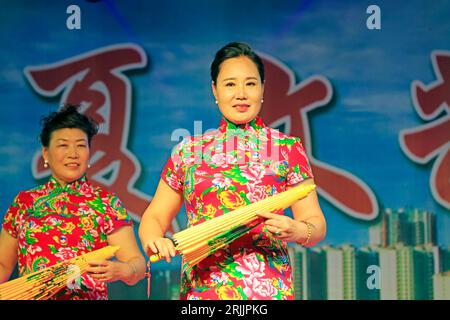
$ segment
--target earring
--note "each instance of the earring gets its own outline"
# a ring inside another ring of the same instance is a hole
[[[46,159],[44,162],[44,168],[48,168],[48,163]]]
[[[264,101],[264,99],[261,99],[261,103],[265,102]]]
[[[218,104],[218,102],[219,101],[215,100],[215,104]]]
[[[87,166],[88,169],[92,167],[91,166],[89,163]]]

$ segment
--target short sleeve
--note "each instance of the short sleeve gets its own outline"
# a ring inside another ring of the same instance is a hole
[[[161,174],[161,178],[173,189],[177,191],[182,191],[184,184],[184,177],[182,172],[183,158],[183,148],[188,141],[186,137],[185,139],[175,146],[172,152],[170,157],[164,167]]]
[[[300,138],[296,138],[294,143],[290,149],[288,163],[289,161],[289,172],[287,176],[287,185],[289,186],[294,185],[303,181],[309,178],[313,178],[313,173],[306,153],[301,142]]]
[[[15,198],[13,202],[6,213],[3,220],[2,228],[15,238],[17,238],[19,233],[20,228],[21,228],[24,221],[26,215],[27,207],[26,195],[24,192],[20,192]]]
[[[104,216],[104,224],[103,231],[106,235],[110,234],[116,230],[123,226],[132,226],[132,222],[130,217],[126,209],[121,201],[116,194],[112,193],[107,193],[107,203]]]

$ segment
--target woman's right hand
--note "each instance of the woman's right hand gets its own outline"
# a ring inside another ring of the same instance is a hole
[[[171,239],[163,237],[158,237],[148,241],[145,246],[145,250],[147,255],[150,256],[154,254],[158,254],[169,263],[170,263],[172,256],[173,258],[176,254],[176,250],[173,242]]]

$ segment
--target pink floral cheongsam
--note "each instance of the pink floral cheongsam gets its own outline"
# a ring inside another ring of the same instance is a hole
[[[193,226],[283,191],[290,186],[312,177],[312,172],[304,149],[299,138],[288,136],[264,125],[261,118],[257,117],[249,123],[242,125],[236,125],[223,118],[219,128],[194,137],[187,137],[175,147],[161,175],[162,179],[175,190],[183,193],[188,220],[188,227]],[[183,260],[182,264],[181,299],[231,299],[245,300],[276,299],[294,299],[292,272],[286,243],[273,238],[263,225],[260,224],[249,232],[207,257],[192,268]]]

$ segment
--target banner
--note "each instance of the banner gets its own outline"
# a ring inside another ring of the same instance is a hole
[[[0,163],[0,216],[1,220],[17,194],[46,181],[51,173],[44,165],[38,138],[41,117],[58,108],[64,101],[82,102],[84,112],[100,122],[100,131],[93,141],[89,177],[92,182],[117,193],[133,218],[136,232],[143,212],[151,201],[165,164],[173,147],[186,136],[203,133],[219,125],[220,117],[211,89],[209,68],[217,50],[231,41],[248,42],[263,58],[266,76],[262,116],[266,124],[287,134],[300,137],[307,152],[315,177],[321,206],[327,220],[327,235],[324,241],[310,249],[290,245],[297,299],[324,300],[360,299],[389,300],[450,299],[450,45],[448,41],[450,5],[448,1],[411,0],[406,6],[403,1],[254,1],[200,2],[170,1],[165,3],[146,1],[55,1],[49,4],[21,0],[2,3],[1,9],[0,93],[2,100]],[[180,261],[178,256],[172,263],[159,262],[152,265],[152,299],[179,299]],[[111,299],[146,299],[146,284],[144,280],[132,287],[119,283],[110,284]],[[183,207],[173,224],[173,232],[186,228],[186,213]]]

